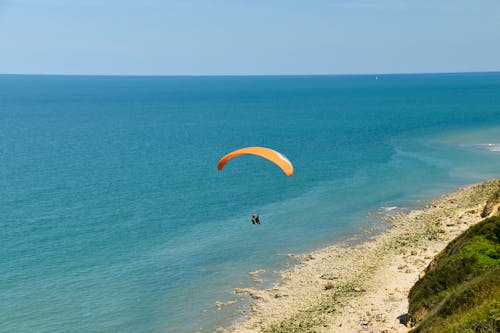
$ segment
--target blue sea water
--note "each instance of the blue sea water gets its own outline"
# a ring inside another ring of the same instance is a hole
[[[217,311],[214,302],[238,299],[232,288],[255,286],[247,273],[264,267],[268,284],[291,262],[286,253],[307,251],[355,236],[358,227],[374,222],[366,216],[381,206],[411,207],[468,183],[500,176],[500,73],[461,74],[347,76],[249,77],[152,77],[0,76],[0,332],[210,332],[218,326],[228,326],[248,304],[244,299]],[[267,146],[282,152],[294,163],[295,175],[287,178],[274,164],[254,156],[242,156],[230,161],[220,173],[216,162],[227,152],[243,146]],[[252,226],[249,215],[257,210],[263,224]]]

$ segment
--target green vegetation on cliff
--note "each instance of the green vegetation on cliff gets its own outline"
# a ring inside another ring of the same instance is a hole
[[[417,325],[413,332],[500,332],[500,216],[486,219],[472,227],[454,240],[439,254],[427,269],[424,277],[417,282],[411,290],[409,296],[409,318],[413,325]]]

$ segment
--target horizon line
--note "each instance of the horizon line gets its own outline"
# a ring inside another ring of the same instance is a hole
[[[73,73],[0,73],[0,76],[69,76],[92,77],[173,77],[187,77],[185,78],[193,77],[300,77],[323,76],[347,76],[390,75],[428,75],[451,74],[489,74],[500,73],[500,70],[490,70],[486,71],[454,71],[432,72],[386,72],[379,73],[375,72],[363,73],[322,73],[300,74],[95,74]]]

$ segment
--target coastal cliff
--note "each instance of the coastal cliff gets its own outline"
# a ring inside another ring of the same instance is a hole
[[[422,332],[500,332],[500,217],[497,209],[490,209],[497,206],[500,190],[491,197],[483,211],[483,215],[497,215],[484,220],[467,230],[449,244],[431,263],[425,271],[425,276],[414,285],[409,294],[409,316],[411,324],[417,327],[410,332],[418,333]]]

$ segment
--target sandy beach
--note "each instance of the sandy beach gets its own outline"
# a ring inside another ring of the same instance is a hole
[[[235,289],[235,294],[247,294],[252,298],[251,309],[244,320],[223,331],[242,333],[269,332],[406,332],[410,329],[404,325],[408,303],[407,296],[410,289],[432,260],[452,239],[471,226],[483,219],[480,215],[488,198],[500,185],[500,179],[471,185],[429,202],[424,208],[403,213],[389,213],[384,220],[389,226],[386,230],[355,244],[349,243],[335,245],[301,256],[300,264],[284,273],[278,284],[271,289],[261,290],[250,288]],[[255,277],[260,273],[254,272]]]

